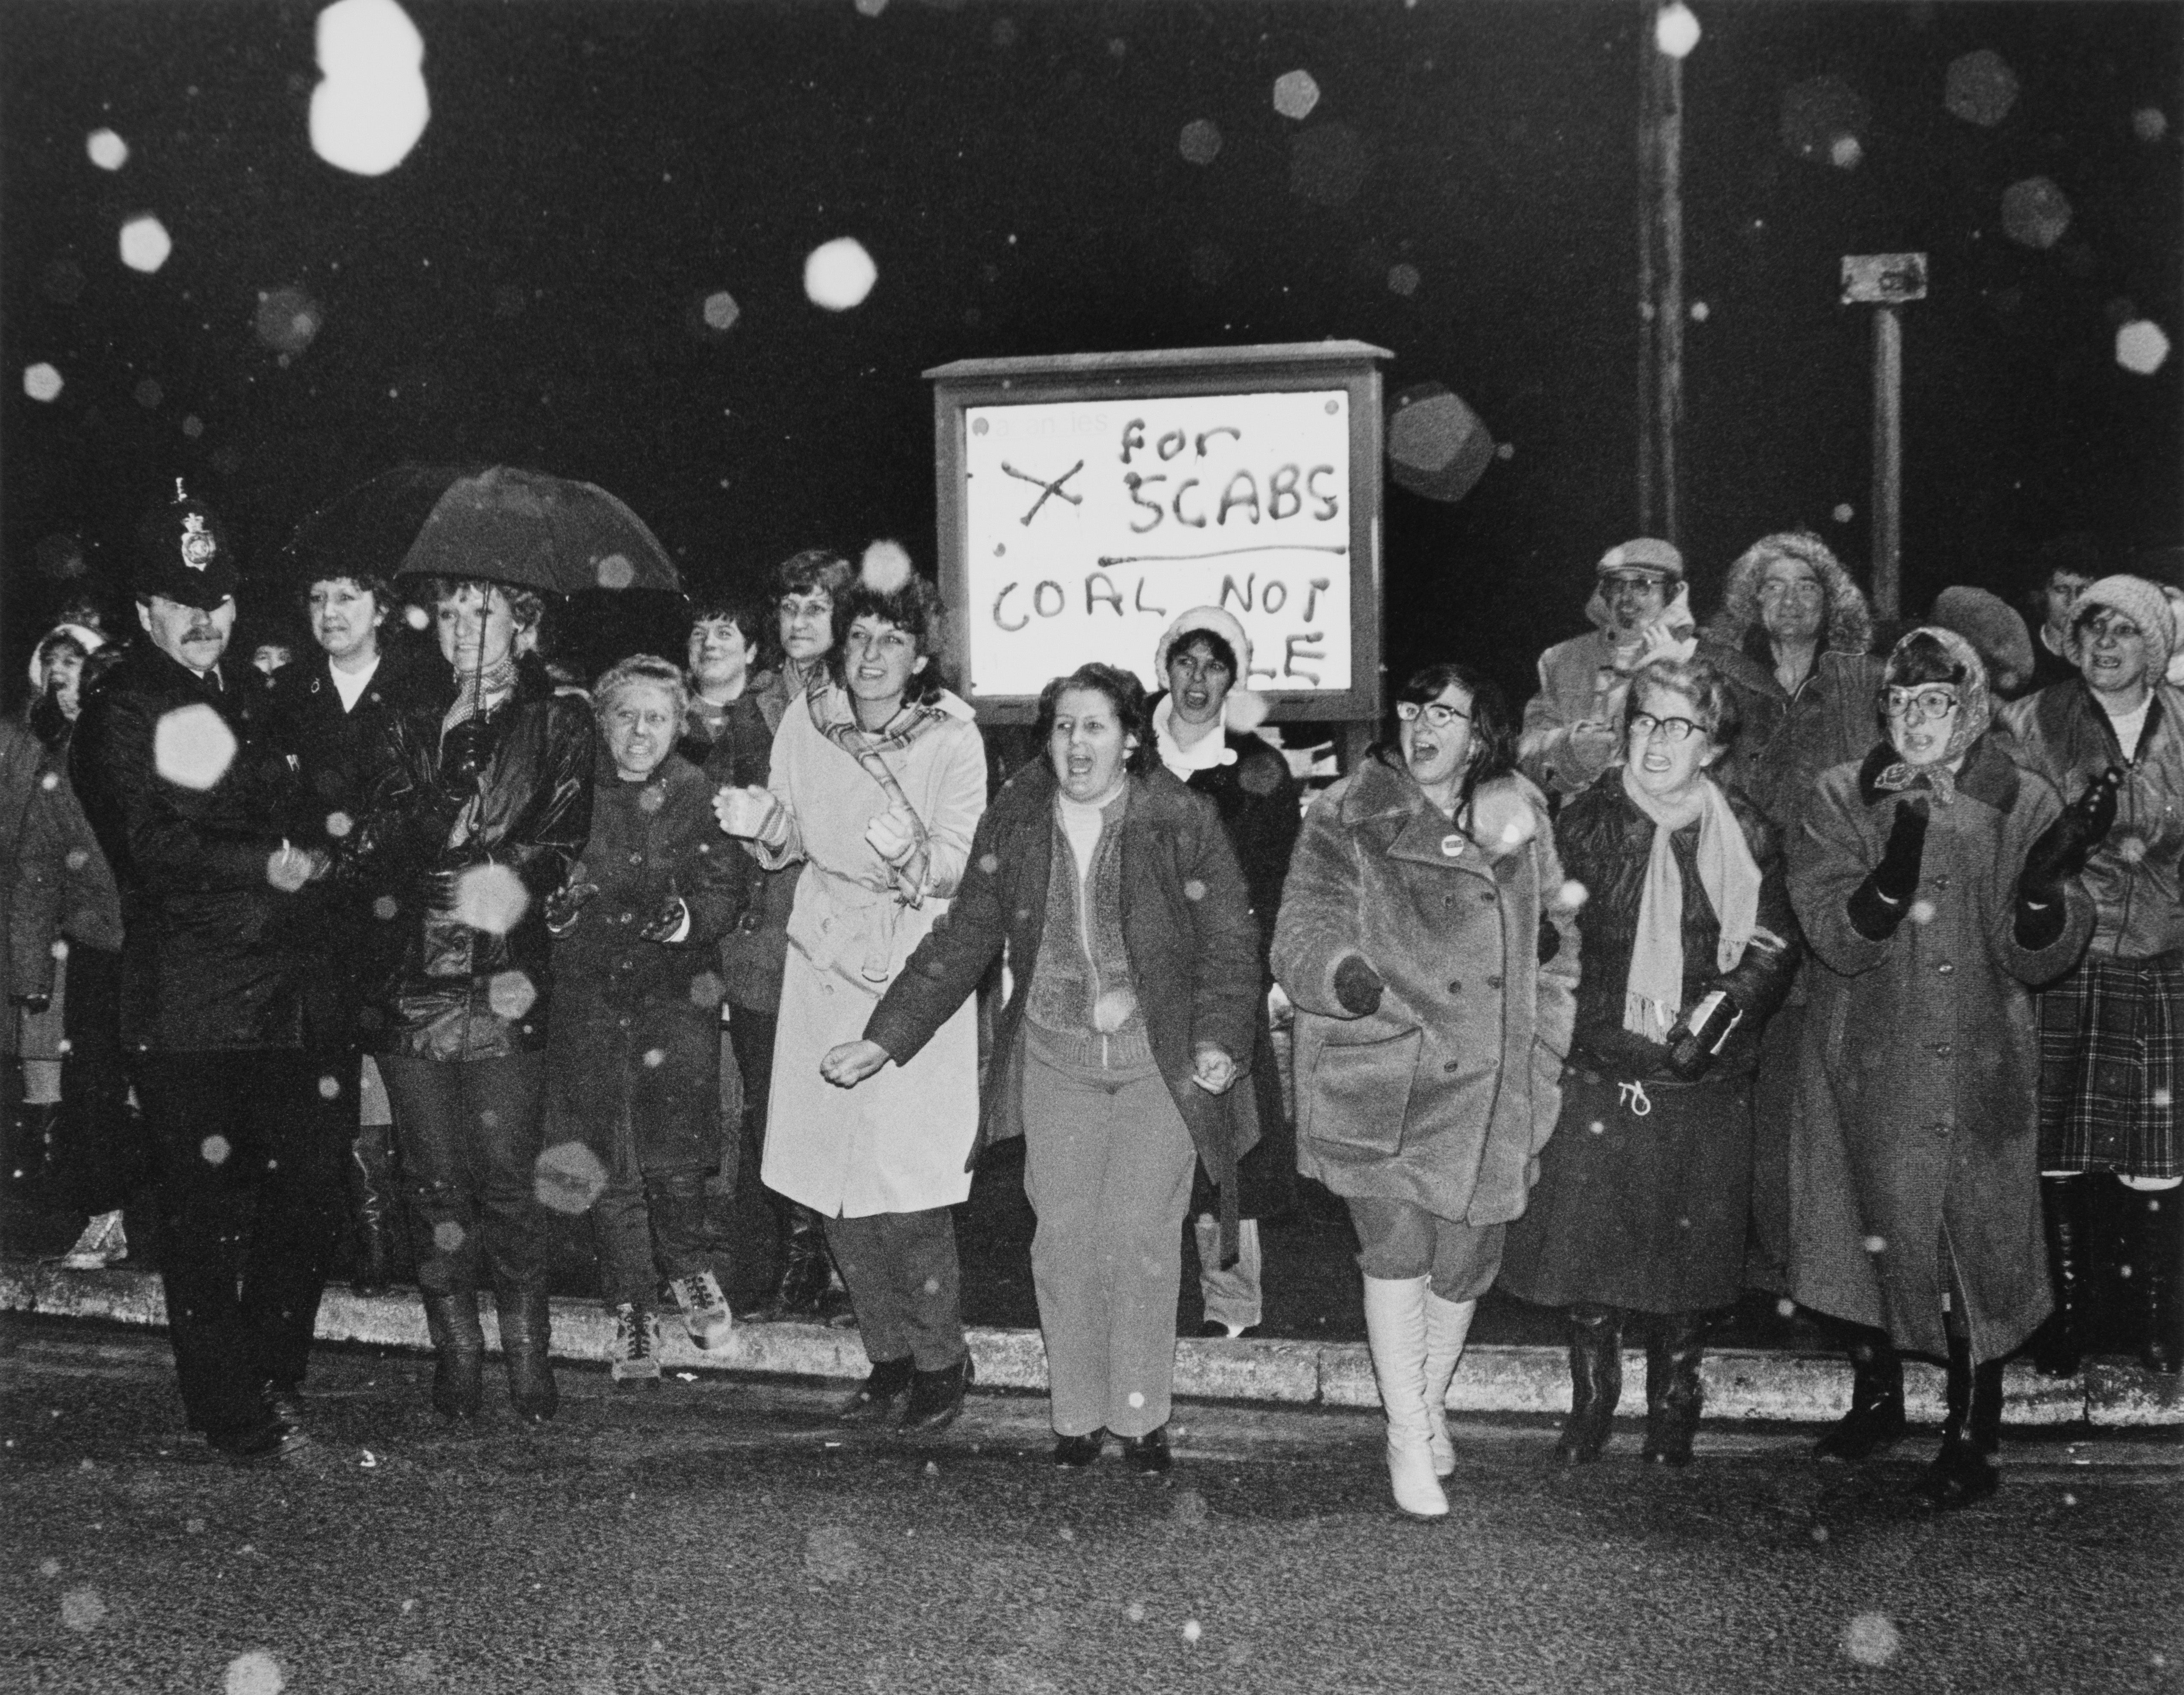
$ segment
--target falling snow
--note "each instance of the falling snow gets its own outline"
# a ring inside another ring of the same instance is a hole
[[[1204,166],[1212,164],[1221,151],[1223,138],[1218,126],[1211,120],[1201,119],[1186,124],[1180,133],[1178,148],[1183,158],[1193,165]]]
[[[1698,19],[1681,0],[1672,0],[1672,3],[1660,8],[1655,18],[1655,42],[1658,51],[1672,59],[1681,59],[1688,56],[1696,46],[1702,33]]]
[[[864,247],[854,238],[844,237],[828,242],[812,250],[805,262],[803,282],[805,295],[815,304],[829,311],[846,311],[862,304],[875,285],[878,275],[875,263]]]
[[[1276,80],[1273,93],[1273,109],[1283,117],[1299,121],[1309,116],[1320,100],[1320,89],[1308,71],[1300,69],[1285,73]]]
[[[1879,1667],[1892,1664],[1901,1647],[1899,1631],[1889,1619],[1879,1613],[1864,1613],[1851,1618],[1844,1630],[1841,1641],[1844,1652],[1860,1664]]]
[[[86,152],[92,162],[100,169],[109,171],[118,171],[126,164],[130,153],[127,144],[120,136],[110,128],[102,128],[90,133],[86,139]]]
[[[222,1695],[279,1695],[286,1685],[284,1675],[277,1660],[270,1654],[263,1651],[251,1651],[237,1656],[227,1665]]]
[[[2123,324],[2116,332],[2114,347],[2115,362],[2125,370],[2139,376],[2152,376],[2165,363],[2170,350],[2170,340],[2159,326],[2148,320],[2138,320]]]
[[[456,874],[451,912],[462,923],[488,934],[505,934],[520,924],[531,900],[518,873],[507,866],[487,864],[470,867]]]
[[[1992,50],[1983,49],[1964,54],[1950,63],[1946,75],[1944,100],[1947,109],[1958,119],[1990,129],[2002,123],[2014,106],[2020,89],[2016,76],[2002,58]]]
[[[395,0],[337,0],[318,15],[315,58],[323,78],[311,94],[309,125],[312,149],[325,163],[358,176],[382,176],[402,163],[421,137],[430,118],[430,98],[422,73],[425,44],[411,20]]]
[[[58,370],[50,363],[39,362],[25,368],[23,377],[24,392],[31,399],[42,402],[50,402],[57,399],[63,390],[64,380]]]
[[[70,1590],[62,1597],[60,1606],[62,1621],[66,1628],[80,1633],[89,1632],[105,1622],[109,1613],[107,1604],[95,1590],[86,1587]]]
[[[147,274],[157,272],[164,264],[172,252],[172,242],[164,226],[157,217],[144,213],[127,221],[120,230],[119,242],[121,259],[130,268]]]
[[[2001,205],[2004,230],[2011,239],[2024,246],[2042,250],[2053,247],[2070,226],[2074,211],[2069,201],[2057,184],[2042,175],[2015,181],[2003,192]]]
[[[547,1147],[538,1155],[534,1165],[533,1193],[542,1206],[568,1216],[578,1216],[588,1209],[607,1185],[608,1174],[599,1158],[581,1142],[571,1140]]]
[[[488,1004],[497,1017],[512,1021],[522,1019],[536,1002],[538,992],[532,979],[521,970],[511,969],[494,974],[488,983]]]

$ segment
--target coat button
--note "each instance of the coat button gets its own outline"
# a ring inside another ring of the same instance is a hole
[[[1494,892],[1481,892],[1478,898],[1481,902],[1486,904],[1493,904],[1496,903],[1498,897]]]
[[[1498,990],[1503,987],[1503,979],[1499,975],[1490,975],[1485,980],[1486,987],[1490,990]]]
[[[1452,994],[1461,993],[1462,987],[1462,979],[1451,979],[1447,985],[1448,991]]]
[[[1452,1060],[1444,1063],[1444,1072],[1447,1073],[1453,1073],[1460,1070],[1462,1063],[1460,1060]]]

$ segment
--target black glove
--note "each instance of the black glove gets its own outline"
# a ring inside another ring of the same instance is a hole
[[[1385,984],[1377,973],[1358,955],[1346,956],[1336,969],[1334,985],[1336,1000],[1342,1008],[1353,1016],[1364,1017],[1378,1011]]]
[[[490,766],[500,737],[494,720],[475,716],[466,718],[443,733],[441,744],[441,770],[444,781],[467,783],[476,781]]]
[[[680,896],[671,895],[666,899],[655,919],[639,932],[643,939],[666,944],[689,918],[688,910]]]
[[[1923,796],[1897,800],[1893,822],[1880,863],[1852,895],[1846,908],[1853,928],[1869,941],[1887,940],[1899,925],[1919,885],[1930,811],[1928,801]]]
[[[1669,1068],[1680,1080],[1689,1083],[1701,1080],[1742,1018],[1742,1009],[1725,992],[1703,998],[1699,1005],[1700,1018],[1696,1027],[1686,1018],[1680,1018],[1667,1036]]]
[[[565,884],[548,896],[544,907],[544,917],[549,933],[555,935],[565,934],[574,923],[582,907],[600,893],[599,886],[588,881]]]
[[[2105,839],[2114,822],[2124,772],[2112,766],[2042,832],[2029,850],[2018,887],[2020,899],[2029,898],[2043,904],[2062,899],[2064,884],[2083,871],[2093,850]]]

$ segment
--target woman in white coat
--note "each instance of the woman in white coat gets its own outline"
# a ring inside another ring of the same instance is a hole
[[[928,669],[941,633],[938,593],[896,555],[893,571],[870,555],[863,577],[834,600],[832,682],[789,705],[775,735],[767,789],[723,789],[715,799],[722,824],[771,869],[802,861],[788,937],[761,1177],[768,1188],[818,1212],[850,1297],[872,1370],[842,1416],[873,1423],[899,1413],[905,1428],[938,1428],[955,1418],[971,1374],[959,1313],[957,1259],[950,1207],[968,1198],[967,1161],[978,1121],[975,1003],[967,1002],[908,1066],[891,1068],[852,1094],[822,1080],[819,1061],[833,1046],[860,1038],[874,1006],[956,893],[986,797],[983,743],[967,705],[939,685]]]

